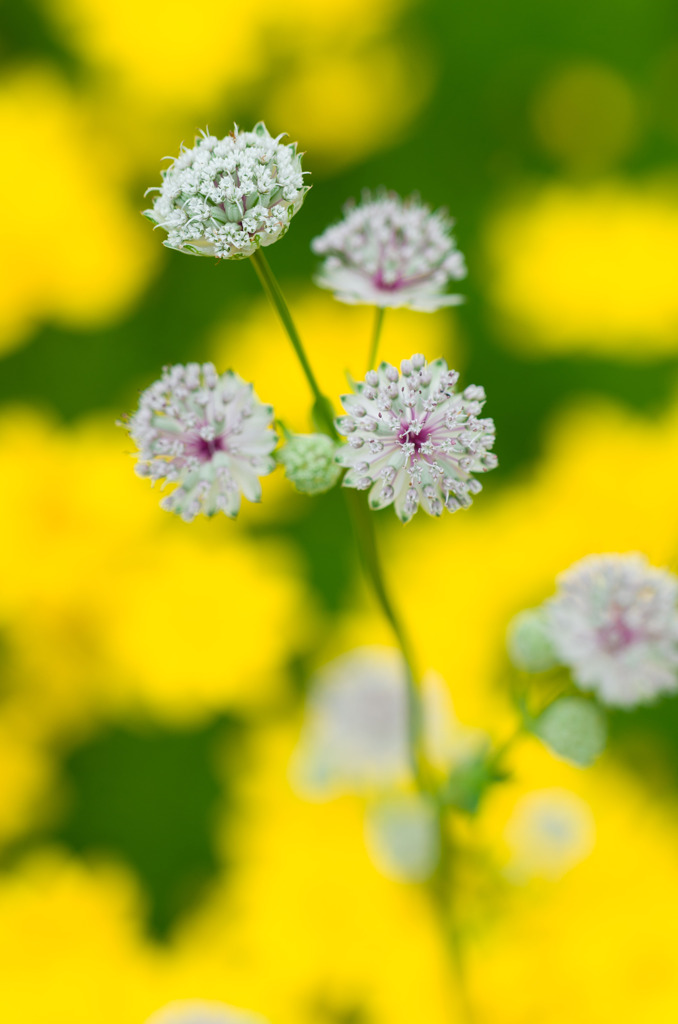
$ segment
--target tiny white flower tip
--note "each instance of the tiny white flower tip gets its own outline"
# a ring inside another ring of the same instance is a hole
[[[497,466],[497,457],[490,451],[494,442],[494,424],[491,419],[479,418],[485,398],[484,389],[469,385],[461,395],[453,391],[459,375],[441,358],[429,364],[420,353],[406,361],[407,372],[400,375],[391,364],[382,363],[377,371],[370,371],[364,382],[355,382],[355,394],[343,395],[341,401],[346,413],[335,421],[339,433],[348,439],[337,458],[348,470],[342,485],[368,490],[370,508],[379,509],[392,504],[399,519],[406,524],[421,506],[430,515],[439,517],[445,509],[452,512],[471,506],[473,496],[483,489],[472,473],[485,472]]]
[[[135,470],[139,476],[177,486],[159,502],[164,510],[173,512],[189,523],[199,514],[211,516],[221,512],[231,518],[237,517],[242,496],[253,503],[261,500],[260,477],[269,474],[276,466],[271,454],[278,440],[271,426],[273,412],[270,406],[263,405],[248,384],[231,371],[219,375],[212,363],[166,366],[161,377],[141,394],[138,409],[125,426],[138,449]]]
[[[222,140],[210,135],[208,129],[199,136],[192,148],[181,147],[179,155],[162,173],[162,184],[151,208],[143,214],[167,232],[166,246],[189,254],[227,259],[243,259],[252,255],[258,247],[272,244],[286,232],[293,216],[299,209],[308,190],[295,144],[285,145],[270,135],[263,122],[259,122],[250,133],[237,127]]]
[[[552,642],[560,661],[570,668],[574,681],[581,689],[594,691],[601,701],[609,705],[627,707],[650,702],[660,695],[678,690],[678,579],[669,571],[651,566],[642,554],[588,555],[558,577],[558,591],[544,606]]]
[[[219,1002],[196,1000],[178,1000],[169,1004],[157,1011],[147,1020],[145,1024],[267,1024],[264,1018],[246,1011],[238,1010]]]
[[[338,300],[350,304],[367,304],[385,308],[407,308],[428,312],[463,301],[462,296],[446,293],[447,285],[466,276],[464,258],[457,248],[451,231],[454,222],[442,211],[432,211],[415,196],[404,199],[393,192],[381,190],[374,195],[365,191],[361,204],[346,203],[343,220],[329,227],[312,242],[312,250],[325,258],[316,279],[317,284],[332,291]]]

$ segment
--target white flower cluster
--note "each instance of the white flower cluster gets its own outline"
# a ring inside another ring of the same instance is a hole
[[[571,669],[575,682],[583,689],[595,691],[604,703],[629,707],[652,700],[660,694],[678,690],[678,580],[668,571],[651,566],[643,555],[631,554],[592,555],[584,558],[558,577],[558,592],[544,605],[552,643],[560,661]]]
[[[374,196],[365,191],[361,204],[346,204],[343,220],[329,228],[312,242],[313,252],[326,258],[315,280],[319,285],[332,291],[338,300],[351,304],[367,304],[382,307],[404,307],[428,312],[463,301],[462,296],[444,293],[448,283],[466,277],[465,261],[451,233],[454,222],[442,211],[433,212],[416,197],[403,199],[395,193],[383,191]]]
[[[204,133],[191,148],[184,148],[170,166],[162,172],[163,181],[151,210],[144,211],[145,216],[167,232],[166,246],[190,254],[228,259],[242,259],[250,256],[258,247],[272,244],[286,232],[292,217],[299,209],[309,187],[304,185],[301,158],[294,144],[282,145],[279,136],[274,139],[260,121],[251,132],[240,131],[236,125],[233,133],[223,139]]]
[[[165,368],[162,377],[142,393],[138,409],[126,426],[139,451],[136,471],[141,476],[179,485],[160,502],[165,509],[177,513],[188,523],[200,513],[211,516],[220,511],[233,519],[239,511],[242,493],[249,501],[256,502],[262,497],[259,477],[269,474],[276,464],[270,455],[278,440],[270,426],[273,416],[273,407],[262,404],[254,393],[252,387],[231,371],[218,375],[213,364],[190,363]]]
[[[393,504],[397,515],[404,523],[411,519],[420,505],[431,515],[440,516],[445,507],[450,513],[469,506],[483,486],[470,474],[492,470],[497,464],[497,457],[490,450],[494,442],[494,424],[492,420],[479,418],[485,399],[484,388],[470,385],[461,394],[454,391],[459,373],[449,370],[443,358],[427,364],[423,356],[417,354],[401,363],[401,372],[384,362],[377,371],[369,371],[364,382],[355,384],[355,394],[342,396],[342,403],[348,415],[337,419],[338,431],[349,439],[337,455],[337,461],[348,469],[342,485],[359,489],[370,489],[369,504],[374,510]]]

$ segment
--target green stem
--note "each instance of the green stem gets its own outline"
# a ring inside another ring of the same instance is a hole
[[[251,261],[264,290],[276,310],[295,351],[314,397],[314,413],[324,431],[335,440],[338,440],[338,434],[335,427],[331,403],[321,391],[309,362],[302,342],[293,320],[281,289],[269,264],[260,247],[251,255]]]
[[[372,515],[362,493],[347,488],[345,494],[362,563],[384,615],[391,626],[405,664],[408,706],[409,751],[414,779],[419,791],[433,801],[436,809],[441,850],[440,863],[430,888],[445,937],[457,982],[463,1016],[466,1024],[473,1024],[473,1017],[466,990],[459,935],[452,911],[451,873],[452,847],[445,825],[445,809],[428,770],[423,743],[423,715],[410,642],[389,595],[379,556]],[[275,308],[295,350],[314,397],[314,412],[325,430],[333,439],[339,440],[334,424],[331,404],[320,390],[281,290],[263,253],[258,248],[251,258],[256,272],[264,289]],[[385,311],[378,308],[373,335],[370,362],[375,360]]]
[[[376,312],[370,351],[367,368],[368,371],[375,368],[378,347],[382,329],[385,311],[384,307],[376,307]]]
[[[453,892],[453,848],[446,821],[446,810],[434,781],[430,777],[423,748],[423,718],[421,698],[417,687],[412,652],[409,640],[389,595],[380,561],[374,528],[373,516],[361,492],[350,489],[346,496],[363,565],[384,614],[392,629],[401,651],[406,671],[408,702],[409,743],[410,757],[415,783],[422,794],[432,800],[435,807],[440,847],[440,860],[430,886],[435,912],[439,920],[456,983],[461,1019],[466,1024],[473,1024],[474,1016],[467,988],[461,940],[454,913]]]
[[[408,703],[408,716],[410,759],[415,780],[420,791],[427,793],[431,791],[422,750],[423,728],[421,701],[417,687],[412,650],[406,633],[389,595],[379,557],[374,528],[373,515],[361,493],[353,489],[346,489],[345,494],[362,564],[383,613],[391,627],[401,652],[405,667]]]
[[[440,859],[436,872],[429,885],[429,889],[433,904],[445,941],[446,949],[455,979],[458,998],[458,1009],[464,1024],[474,1024],[475,1016],[468,991],[466,973],[460,932],[454,911],[453,890],[454,864],[453,844],[446,828],[441,809],[439,808],[440,846]]]

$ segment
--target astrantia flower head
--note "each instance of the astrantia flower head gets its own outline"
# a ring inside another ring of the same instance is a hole
[[[166,246],[190,254],[229,259],[241,259],[250,256],[258,247],[272,244],[286,232],[292,217],[299,209],[308,190],[295,144],[285,145],[271,136],[263,123],[259,122],[251,132],[240,131],[236,125],[233,133],[221,140],[206,133],[197,138],[193,148],[182,148],[180,154],[162,174],[163,181],[151,210],[144,211],[145,216],[167,232]]]
[[[284,467],[286,475],[299,492],[312,495],[326,492],[336,484],[342,471],[335,459],[337,446],[331,438],[323,434],[310,434],[306,435],[291,435],[283,446],[276,454],[276,458]]]
[[[657,695],[678,689],[678,580],[668,571],[652,567],[641,554],[589,555],[558,576],[558,592],[545,606],[553,644],[561,661],[571,669],[574,680],[582,689],[595,691],[606,704],[628,707],[653,700]]]
[[[383,362],[378,371],[367,372],[366,380],[355,385],[355,394],[342,396],[342,403],[348,415],[338,418],[337,428],[349,441],[338,452],[337,460],[348,469],[342,485],[359,489],[370,489],[369,504],[374,510],[394,503],[396,513],[403,522],[409,521],[421,505],[430,515],[439,516],[445,507],[450,513],[469,506],[482,485],[470,474],[489,470],[497,466],[497,458],[490,450],[494,442],[494,424],[492,420],[479,418],[485,399],[484,388],[470,385],[461,394],[454,391],[459,373],[449,370],[443,358],[427,364],[422,354],[401,362],[401,374],[391,365]]]
[[[375,196],[366,191],[360,204],[346,204],[343,220],[329,228],[312,242],[313,252],[326,258],[316,279],[319,285],[334,292],[336,299],[346,303],[398,308],[403,307],[428,312],[463,301],[462,296],[444,293],[448,283],[466,277],[466,267],[451,232],[454,222],[442,211],[433,212],[416,197],[403,199],[395,193],[382,191]]]
[[[275,466],[271,453],[278,439],[270,426],[273,416],[273,407],[262,404],[254,393],[252,387],[231,371],[219,375],[212,363],[165,367],[162,377],[142,393],[138,409],[125,426],[139,449],[136,471],[141,476],[179,485],[160,502],[165,509],[179,514],[187,522],[199,514],[212,515],[221,511],[233,519],[238,514],[242,496],[255,503],[262,497],[259,477],[269,474]]]

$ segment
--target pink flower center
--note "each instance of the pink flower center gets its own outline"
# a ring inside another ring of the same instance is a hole
[[[402,282],[400,275],[393,281],[389,282],[385,280],[382,270],[380,268],[374,275],[372,280],[375,287],[384,291],[396,291],[402,286]]]
[[[201,462],[209,462],[217,451],[226,451],[226,441],[224,436],[220,435],[211,440],[207,440],[199,435],[194,435],[186,441],[186,453],[191,456],[198,458]]]
[[[421,426],[419,429],[413,429],[410,423],[401,423],[401,430],[398,436],[398,440],[400,444],[410,443],[414,445],[415,454],[419,454],[422,446],[431,436],[433,432],[432,428],[426,425]]]
[[[602,627],[597,632],[598,638],[601,645],[608,653],[617,653],[632,644],[637,638],[637,634],[626,624],[621,616],[617,615],[613,621]]]

